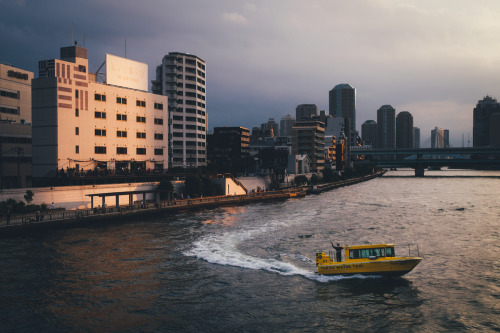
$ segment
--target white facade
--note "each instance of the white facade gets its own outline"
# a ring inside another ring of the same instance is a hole
[[[39,78],[33,80],[33,178],[53,177],[56,170],[72,168],[82,171],[100,169],[122,171],[126,169],[141,172],[166,169],[168,165],[168,119],[167,110],[168,98],[133,89],[118,87],[96,82],[95,75],[88,73],[87,49],[75,46],[61,49],[61,59],[39,61]]]
[[[34,76],[33,72],[28,71],[7,65],[0,64],[0,120],[6,120],[19,123],[31,123],[31,83]]]
[[[206,165],[207,158],[206,153],[206,138],[208,126],[208,115],[206,109],[206,70],[205,61],[194,55],[175,52],[171,52],[162,59],[162,64],[156,68],[157,76],[152,89],[154,93],[168,96],[168,110],[170,122],[169,153],[169,167],[175,167],[192,168]]]

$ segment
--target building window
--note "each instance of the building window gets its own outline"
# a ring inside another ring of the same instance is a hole
[[[189,130],[196,130],[196,126],[194,125],[186,125],[186,129]]]
[[[102,94],[99,94],[95,93],[95,100],[98,101],[106,101],[106,95]]]
[[[183,133],[181,132],[175,132],[171,134],[173,135],[171,136],[176,137],[183,137]]]
[[[19,92],[12,92],[1,90],[0,91],[0,96],[2,97],[6,97],[15,99],[19,99],[20,98],[19,95],[20,95]]]
[[[127,137],[127,131],[117,131],[117,137],[123,137],[123,138]]]
[[[174,124],[171,126],[175,129],[183,129],[183,124]]]
[[[184,117],[183,119],[183,116],[175,116],[175,114],[172,118],[173,120],[178,121],[183,121]]]
[[[146,107],[146,101],[144,101],[136,100],[136,106],[141,107]]]
[[[78,98],[79,96],[79,92],[76,88],[75,90],[75,98]]]
[[[163,125],[163,119],[161,118],[154,118],[154,124],[159,125]]]
[[[137,116],[136,118],[136,122],[139,122],[146,123],[146,119],[145,117]]]
[[[75,117],[79,117],[79,110],[77,107],[75,110]]]
[[[86,66],[80,65],[78,67],[78,71],[81,72],[85,73],[86,71]]]
[[[127,100],[126,98],[118,97],[116,99],[117,104],[122,104],[126,105],[127,104]]]
[[[139,155],[146,155],[146,148],[136,148],[136,154]]]
[[[196,117],[186,117],[186,121],[195,122],[196,121]]]
[[[161,110],[163,110],[163,104],[161,103],[154,103],[154,109]]]
[[[163,155],[163,149],[154,149],[154,155]]]
[[[120,121],[127,121],[127,115],[125,114],[117,114],[116,119]]]
[[[75,127],[75,135],[79,135],[79,127]]]
[[[95,129],[95,136],[106,136],[106,130],[104,129]]]
[[[126,155],[127,153],[127,147],[117,147],[116,154],[119,155]]]
[[[79,147],[77,144],[75,147],[75,153],[78,154],[79,154]]]
[[[106,112],[99,111],[95,111],[95,118],[106,119]]]
[[[95,146],[95,154],[106,154],[106,147],[104,146]]]
[[[144,132],[137,132],[136,135],[137,138],[141,139],[145,139],[146,137],[146,133]]]
[[[196,133],[186,133],[186,138],[196,138]]]
[[[154,139],[157,140],[163,140],[163,134],[161,133],[155,133],[154,135]]]

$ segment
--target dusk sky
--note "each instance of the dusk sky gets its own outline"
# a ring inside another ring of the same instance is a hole
[[[323,0],[265,0],[249,1],[223,0],[143,0],[87,0],[83,1],[61,0],[0,0],[0,62],[38,73],[38,61],[59,58],[59,47],[72,45],[72,25],[74,39],[89,49],[89,72],[95,72],[104,61],[106,53],[124,57],[126,40],[126,57],[149,65],[149,81],[155,78],[155,67],[168,52],[183,52],[197,55],[207,63],[207,106],[209,129],[219,126],[241,126],[251,128],[265,122],[271,117],[278,121],[287,114],[294,115],[297,104],[314,104],[328,113],[328,91],[340,83],[348,83],[357,89],[357,130],[368,119],[376,120],[376,109],[385,104],[390,104],[399,112],[408,111],[414,116],[414,126],[420,127],[422,146],[430,146],[430,130],[437,126],[449,130],[452,146],[462,146],[462,135],[472,141],[472,113],[477,101],[488,95],[500,99],[500,0],[463,1],[459,0]]]

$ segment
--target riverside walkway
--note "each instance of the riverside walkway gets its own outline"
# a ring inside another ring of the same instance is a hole
[[[42,212],[38,215],[34,213],[0,220],[0,237],[18,231],[35,230],[50,226],[72,226],[87,222],[96,222],[106,220],[121,220],[129,218],[135,218],[140,216],[210,208],[259,202],[268,202],[302,197],[308,194],[317,194],[337,188],[358,183],[382,176],[386,172],[380,172],[370,175],[341,181],[313,186],[307,186],[275,191],[251,193],[245,195],[219,196],[180,200],[162,201],[157,202],[153,200],[149,202],[145,200],[131,202],[127,205],[120,205],[112,207],[70,210],[53,210]],[[100,197],[107,196],[116,196],[117,192],[107,193],[95,195]],[[118,192],[123,196],[126,192]],[[151,191],[139,191],[142,193]]]
[[[52,210],[44,212],[11,217],[9,220],[4,219],[0,221],[0,236],[3,233],[13,229],[36,229],[43,226],[54,225],[68,225],[77,223],[111,219],[118,219],[141,216],[149,214],[155,214],[217,207],[222,206],[239,205],[248,203],[273,201],[305,196],[307,192],[301,188],[294,189],[265,192],[252,193],[244,195],[228,196],[219,196],[190,199],[153,202],[149,202],[141,201],[124,205],[102,208],[80,209],[67,211],[65,210]]]

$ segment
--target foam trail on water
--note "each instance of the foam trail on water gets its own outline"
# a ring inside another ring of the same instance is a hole
[[[193,243],[193,247],[184,253],[184,255],[196,257],[211,263],[229,266],[232,266],[255,270],[263,270],[276,273],[287,276],[293,275],[297,275],[320,282],[325,282],[341,280],[353,277],[331,276],[318,275],[316,272],[298,267],[290,263],[270,258],[260,258],[243,253],[236,248],[241,242],[251,237],[254,232],[250,231],[245,231],[247,232],[207,236]],[[303,259],[307,257],[302,257],[302,261],[313,261]]]

